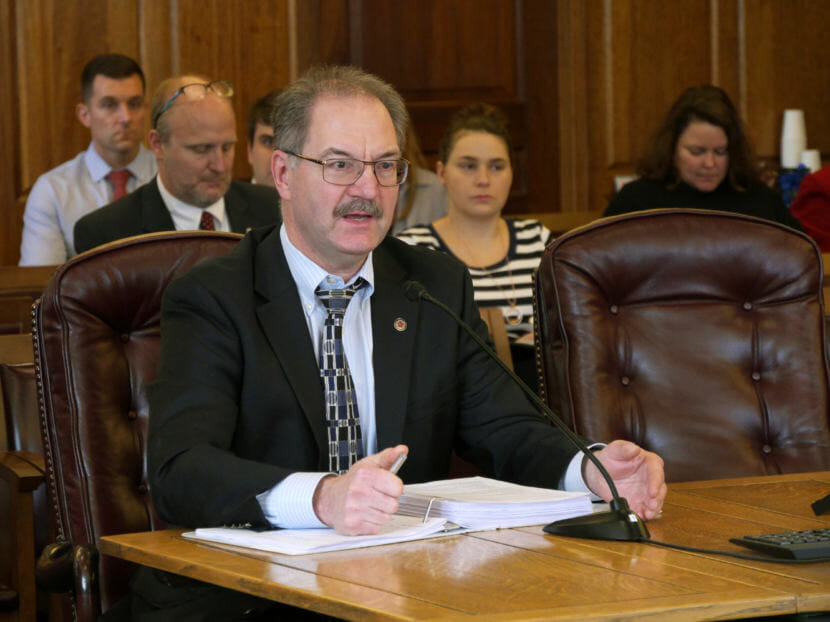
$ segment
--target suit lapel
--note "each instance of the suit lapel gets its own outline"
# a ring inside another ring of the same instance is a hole
[[[161,195],[158,189],[158,182],[155,177],[151,182],[142,187],[141,202],[141,224],[142,232],[149,233],[163,231],[175,230],[175,226],[168,210],[165,205]]]
[[[255,258],[255,289],[260,298],[256,310],[257,316],[270,345],[276,356],[314,433],[315,438],[322,451],[326,446],[324,419],[325,407],[318,367],[298,293],[283,253],[277,226],[258,246]]]
[[[415,339],[419,313],[419,302],[410,300],[404,295],[402,287],[408,276],[402,267],[385,249],[382,243],[373,253],[373,263],[375,279],[375,288],[372,298],[373,362],[375,381],[375,409],[378,445],[378,450],[401,443],[403,436],[403,428],[409,396]]]

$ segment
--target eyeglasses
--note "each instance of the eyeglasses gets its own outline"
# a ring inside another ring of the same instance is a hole
[[[407,177],[409,162],[404,159],[392,159],[373,161],[366,161],[350,158],[343,158],[319,160],[286,150],[281,150],[288,154],[322,166],[322,177],[326,182],[336,185],[346,186],[354,184],[360,179],[366,165],[372,165],[375,176],[379,185],[390,187],[403,184]]]
[[[231,97],[235,93],[231,82],[223,80],[217,81],[212,81],[206,84],[202,83],[193,83],[185,85],[176,90],[170,98],[165,103],[153,119],[153,129],[157,128],[158,121],[162,114],[171,107],[174,102],[180,95],[184,95],[188,100],[199,100],[204,99],[207,95],[208,91],[212,91],[216,95],[227,98]]]

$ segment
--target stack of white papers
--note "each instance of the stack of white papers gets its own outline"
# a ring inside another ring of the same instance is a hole
[[[193,532],[183,533],[184,537],[290,555],[296,555],[365,547],[398,542],[423,539],[462,532],[453,526],[453,531],[445,531],[445,519],[437,517],[424,522],[422,519],[403,516],[393,516],[391,520],[381,528],[380,532],[374,535],[350,536],[339,534],[330,528],[292,529],[281,529],[262,531],[238,528],[200,528]]]
[[[440,517],[464,528],[475,530],[517,527],[541,524],[591,513],[592,509],[588,493],[577,493],[524,486],[481,477],[470,477],[407,485],[399,501],[399,514],[431,518]]]

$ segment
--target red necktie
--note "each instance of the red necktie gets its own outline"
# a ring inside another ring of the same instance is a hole
[[[215,227],[214,218],[211,213],[207,211],[203,211],[200,221],[199,228],[200,230],[204,230],[215,231]]]
[[[130,171],[126,169],[121,169],[123,170],[112,171],[106,176],[113,185],[113,201],[117,200],[127,194],[127,183],[132,175]]]

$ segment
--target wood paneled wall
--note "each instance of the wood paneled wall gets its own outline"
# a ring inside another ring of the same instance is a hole
[[[239,141],[234,175],[243,179],[250,174],[245,157],[245,115],[254,98],[284,84],[315,62],[355,63],[391,81],[406,97],[422,145],[431,159],[449,116],[463,103],[480,99],[500,104],[508,114],[517,147],[515,182],[507,212],[587,212],[603,209],[612,191],[614,174],[629,173],[659,119],[684,87],[711,81],[725,88],[740,107],[762,159],[775,166],[782,111],[792,106],[805,109],[810,146],[830,154],[830,49],[825,44],[825,29],[830,20],[830,1],[809,0],[423,0],[417,3],[383,0],[0,0],[0,138],[8,151],[0,164],[0,265],[17,262],[24,196],[38,175],[87,147],[89,132],[74,119],[80,69],[92,55],[109,50],[134,56],[144,67],[150,93],[165,76],[190,71],[234,81]]]

